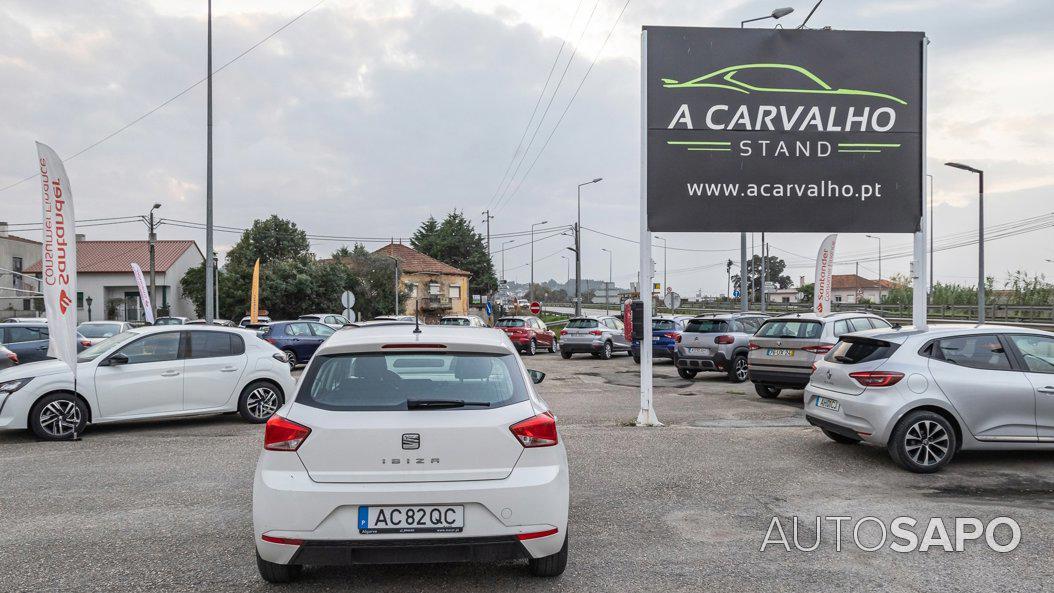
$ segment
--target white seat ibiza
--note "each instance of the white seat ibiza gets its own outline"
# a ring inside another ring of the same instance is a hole
[[[264,423],[295,389],[284,354],[251,331],[213,326],[164,325],[136,328],[108,338],[80,352],[77,367],[77,383],[65,361],[49,360],[20,365],[0,371],[0,429],[31,429],[40,439],[61,440],[80,432],[89,424],[218,413],[239,412],[247,422]]]
[[[317,352],[304,373],[296,395],[268,421],[253,488],[253,518],[260,575],[270,583],[294,580],[303,565],[480,561],[527,559],[534,575],[557,576],[566,567],[569,484],[565,450],[557,434],[556,419],[532,386],[545,375],[525,368],[512,343],[498,330],[395,324],[374,325],[335,333]]]

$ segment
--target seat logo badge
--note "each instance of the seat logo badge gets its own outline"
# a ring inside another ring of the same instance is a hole
[[[420,446],[420,435],[417,433],[406,433],[402,435],[402,448],[405,450],[417,450]]]

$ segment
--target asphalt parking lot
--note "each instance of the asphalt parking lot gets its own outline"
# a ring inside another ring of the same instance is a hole
[[[803,422],[800,391],[769,402],[756,397],[750,384],[730,385],[717,375],[681,380],[668,362],[656,363],[656,407],[665,427],[644,429],[628,426],[638,410],[637,366],[624,354],[607,362],[580,355],[568,362],[548,353],[528,359],[528,366],[549,373],[540,390],[557,411],[572,471],[571,558],[567,572],[558,579],[538,580],[521,565],[448,565],[309,568],[290,591],[504,591],[782,591],[837,590],[872,591],[1038,591],[1054,580],[1050,551],[1054,542],[1054,453],[963,453],[941,474],[920,477],[895,468],[882,449],[837,445]],[[0,433],[0,583],[5,591],[74,590],[263,591],[276,589],[258,578],[254,561],[250,512],[252,475],[263,428],[242,423],[236,415],[92,428],[79,443],[42,443],[25,433]],[[1002,555],[976,542],[961,553],[932,549],[927,552],[860,551],[843,532],[843,549],[836,552],[833,524],[824,523],[818,551],[785,551],[780,545],[759,551],[774,515],[787,527],[793,515],[803,519],[802,545],[815,539],[815,517],[841,516],[890,519],[906,514],[924,523],[937,516],[953,527],[952,517],[1012,517],[1021,527],[1021,545]]]

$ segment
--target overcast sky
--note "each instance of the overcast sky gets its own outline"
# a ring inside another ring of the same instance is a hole
[[[317,236],[408,237],[423,218],[459,209],[475,221],[489,204],[494,211],[492,233],[520,232],[545,219],[553,226],[572,223],[576,184],[597,177],[605,181],[583,189],[583,225],[635,240],[639,223],[639,34],[641,24],[731,26],[785,4],[796,9],[784,22],[797,27],[814,1],[632,0],[601,54],[600,50],[625,0],[503,0],[369,1],[329,0],[214,77],[215,216],[217,224],[241,227],[275,212]],[[1044,0],[826,0],[809,24],[818,28],[926,31],[929,38],[929,162],[936,189],[936,236],[977,230],[976,180],[966,173],[939,166],[950,159],[985,168],[988,225],[1054,213],[1054,156],[1051,152],[1054,43],[1050,37],[1054,4]],[[101,139],[201,79],[205,72],[205,1],[123,0],[7,0],[0,7],[0,188],[34,172],[34,140],[45,141],[66,157]],[[202,84],[118,135],[67,163],[80,219],[146,213],[157,200],[163,217],[205,221],[205,88]],[[222,65],[314,4],[318,0],[215,0],[214,67]],[[669,284],[683,294],[722,294],[726,285],[723,261],[738,258],[738,237],[727,234],[670,234]],[[1001,281],[1009,269],[1054,273],[1054,229],[989,242],[987,268]],[[572,50],[576,53],[529,153],[500,205],[494,196],[562,43],[551,89]],[[636,245],[587,232],[583,234],[584,276],[607,278],[607,247],[614,252],[614,279],[623,286],[636,277]],[[821,235],[769,234],[773,254],[787,257],[792,278],[809,275]],[[40,219],[36,185],[28,181],[0,193],[0,220],[26,224]],[[936,253],[936,279],[969,284],[976,275],[976,245]],[[568,237],[555,236],[536,243],[536,278],[565,280]],[[504,255],[509,278],[526,282],[530,249],[519,238]],[[878,243],[859,235],[840,236],[839,260],[874,255]],[[90,239],[145,238],[143,224],[84,228]],[[162,239],[193,238],[204,248],[204,232],[168,225],[158,231]],[[594,58],[595,65],[543,153],[541,148]],[[883,235],[885,255],[910,249],[909,235]],[[883,276],[908,272],[908,258],[883,260]],[[313,249],[324,257],[346,241],[314,240]],[[237,239],[237,234],[216,233],[221,253]],[[878,264],[864,262],[861,275],[876,277]],[[655,251],[661,280],[664,253]],[[853,273],[854,264],[845,264],[835,273]]]

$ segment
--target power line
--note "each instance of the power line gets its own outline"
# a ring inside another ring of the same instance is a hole
[[[581,89],[588,78],[592,70],[602,54],[616,27],[623,15],[631,0],[626,0],[621,10],[618,14],[603,42],[600,48],[583,76],[556,123],[550,132],[545,142],[526,171],[513,192],[507,196],[505,203],[507,203],[518,191],[531,172],[552,139]],[[500,199],[497,210],[501,210]]]
[[[88,151],[116,136],[178,99],[208,80],[207,75],[128,123],[85,147],[68,157],[62,159],[66,162],[71,161]],[[222,71],[272,38],[285,29],[293,24],[325,2],[327,0],[320,0],[318,2],[278,28],[268,35],[213,71],[213,76]],[[38,173],[34,172],[33,174],[13,183],[0,188],[0,193],[37,177]]]
[[[523,131],[516,147],[511,157],[497,188],[487,204],[488,208],[498,195],[507,178],[513,164],[520,153],[520,149],[534,119],[546,90],[565,47],[574,22],[580,10],[581,6],[583,0],[579,0],[574,13],[568,25],[567,31],[564,36],[557,54],[551,66],[545,81],[536,101],[530,117]]]

